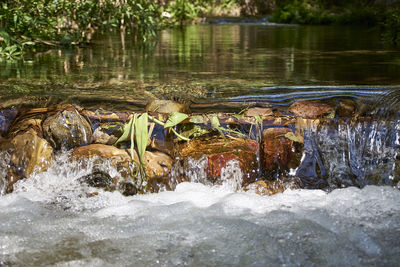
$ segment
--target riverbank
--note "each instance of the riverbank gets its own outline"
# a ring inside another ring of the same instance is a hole
[[[387,43],[400,44],[400,11],[398,4],[380,1],[354,2],[328,4],[323,1],[296,0],[284,1],[252,1],[234,0],[206,1],[197,0],[189,1],[140,1],[126,2],[122,0],[116,1],[109,0],[101,2],[57,1],[48,4],[43,0],[38,1],[34,6],[29,0],[20,0],[16,1],[5,1],[0,10],[0,59],[5,60],[14,60],[21,57],[25,51],[35,51],[50,47],[69,46],[79,46],[91,43],[94,32],[105,31],[112,29],[119,29],[124,33],[135,34],[137,42],[146,42],[157,37],[157,32],[162,28],[192,23],[204,22],[207,17],[218,16],[269,16],[269,21],[283,23],[312,24],[358,24],[373,27],[377,26],[382,27]]]

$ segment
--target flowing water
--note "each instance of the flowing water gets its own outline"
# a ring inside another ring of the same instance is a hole
[[[251,191],[242,192],[234,182],[242,179],[237,162],[231,162],[221,174],[222,186],[201,185],[204,175],[201,160],[189,163],[191,182],[180,183],[174,191],[126,197],[117,192],[107,192],[82,184],[79,179],[91,172],[92,164],[83,168],[68,159],[69,153],[59,153],[57,162],[47,171],[18,182],[13,193],[0,196],[0,266],[280,266],[326,266],[397,266],[400,261],[400,158],[400,120],[398,116],[400,93],[400,50],[383,44],[378,29],[262,24],[197,25],[162,31],[158,40],[145,46],[137,46],[131,36],[113,33],[97,37],[94,46],[70,49],[57,49],[28,56],[24,61],[0,62],[0,79],[1,107],[8,110],[22,105],[37,106],[52,103],[52,99],[117,110],[141,110],[149,97],[188,99],[193,111],[230,110],[250,104],[285,107],[300,99],[318,99],[332,103],[345,99],[355,101],[361,113],[374,114],[373,120],[326,124],[317,131],[311,127],[306,129],[302,166],[314,166],[315,173],[300,167],[295,172],[312,181],[324,177],[331,190],[289,190],[273,196],[260,196]],[[9,155],[2,153],[0,158],[0,178],[5,176]],[[101,168],[111,174],[117,171],[105,163]]]

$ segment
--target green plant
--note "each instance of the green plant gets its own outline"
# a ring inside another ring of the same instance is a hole
[[[386,18],[383,22],[384,34],[385,39],[389,42],[398,45],[400,45],[400,8],[395,8],[397,9],[392,9],[387,13]]]

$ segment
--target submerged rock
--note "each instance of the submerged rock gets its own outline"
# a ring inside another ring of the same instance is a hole
[[[185,105],[171,100],[159,100],[157,99],[152,101],[146,105],[146,111],[162,113],[167,113],[169,114],[175,112],[185,113],[189,113],[190,112],[189,108]]]
[[[256,116],[272,116],[273,114],[273,112],[271,108],[254,107],[249,109],[245,112],[245,116],[253,117]]]
[[[253,192],[260,195],[265,195],[269,196],[277,193],[281,193],[288,189],[297,189],[301,188],[301,183],[299,179],[293,178],[292,179],[272,180],[260,180],[250,184],[246,186],[245,191],[248,191]]]
[[[8,183],[8,192],[13,191],[13,184],[19,180],[24,178],[28,178],[32,173],[36,172],[38,173],[47,170],[50,166],[53,156],[53,150],[50,144],[44,139],[39,137],[34,129],[30,129],[24,133],[16,135],[10,142],[10,168],[7,175]]]
[[[8,109],[4,110],[1,110],[0,113],[0,135],[5,135],[6,131],[7,132],[11,122],[14,120],[17,114],[17,110],[13,109]]]
[[[304,118],[311,119],[315,119],[331,113],[332,111],[333,113],[333,108],[329,105],[317,102],[305,100],[301,101],[298,101],[294,103],[288,108],[288,112],[295,114],[297,116]]]
[[[84,145],[90,144],[92,139],[92,131],[91,126],[87,120],[82,116],[81,116],[77,110],[73,108],[72,110],[67,109],[59,112],[51,116],[44,120],[43,125],[43,130],[45,138],[49,141],[54,148],[58,150],[63,148],[70,149]]]

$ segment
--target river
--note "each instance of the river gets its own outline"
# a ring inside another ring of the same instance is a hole
[[[97,195],[90,194],[95,190],[80,183],[79,178],[89,173],[91,168],[81,169],[68,160],[69,152],[57,154],[58,160],[47,171],[18,182],[13,193],[0,196],[0,266],[327,266],[397,266],[400,261],[400,185],[378,186],[360,182],[356,184],[364,188],[348,187],[325,191],[304,189],[290,190],[271,196],[260,196],[252,192],[234,191],[231,185],[212,186],[191,182],[181,183],[172,191],[126,197],[117,192],[98,191]],[[346,98],[376,109],[389,106],[397,110],[399,101],[381,103],[382,96],[400,89],[400,50],[383,43],[378,29],[347,27],[280,25],[265,23],[192,25],[162,31],[158,39],[145,45],[137,45],[131,36],[112,33],[97,37],[92,46],[52,50],[27,56],[23,61],[0,62],[0,87],[2,108],[11,108],[15,105],[37,106],[59,99],[64,103],[75,103],[88,107],[104,107],[117,110],[141,110],[149,97],[178,99],[191,102],[193,111],[238,109],[236,104],[252,103],[285,107],[300,99],[317,99],[329,101]],[[396,118],[386,122],[392,127],[387,131],[383,124],[364,124],[339,129],[333,134],[328,127],[315,140],[328,153],[350,158],[352,163],[328,160],[331,180],[342,175],[344,168],[357,169],[362,173],[377,172],[392,182],[398,180],[400,120]],[[0,177],[6,176],[6,155],[0,154]],[[225,103],[223,109],[214,103]],[[360,142],[367,150],[360,150]]]

